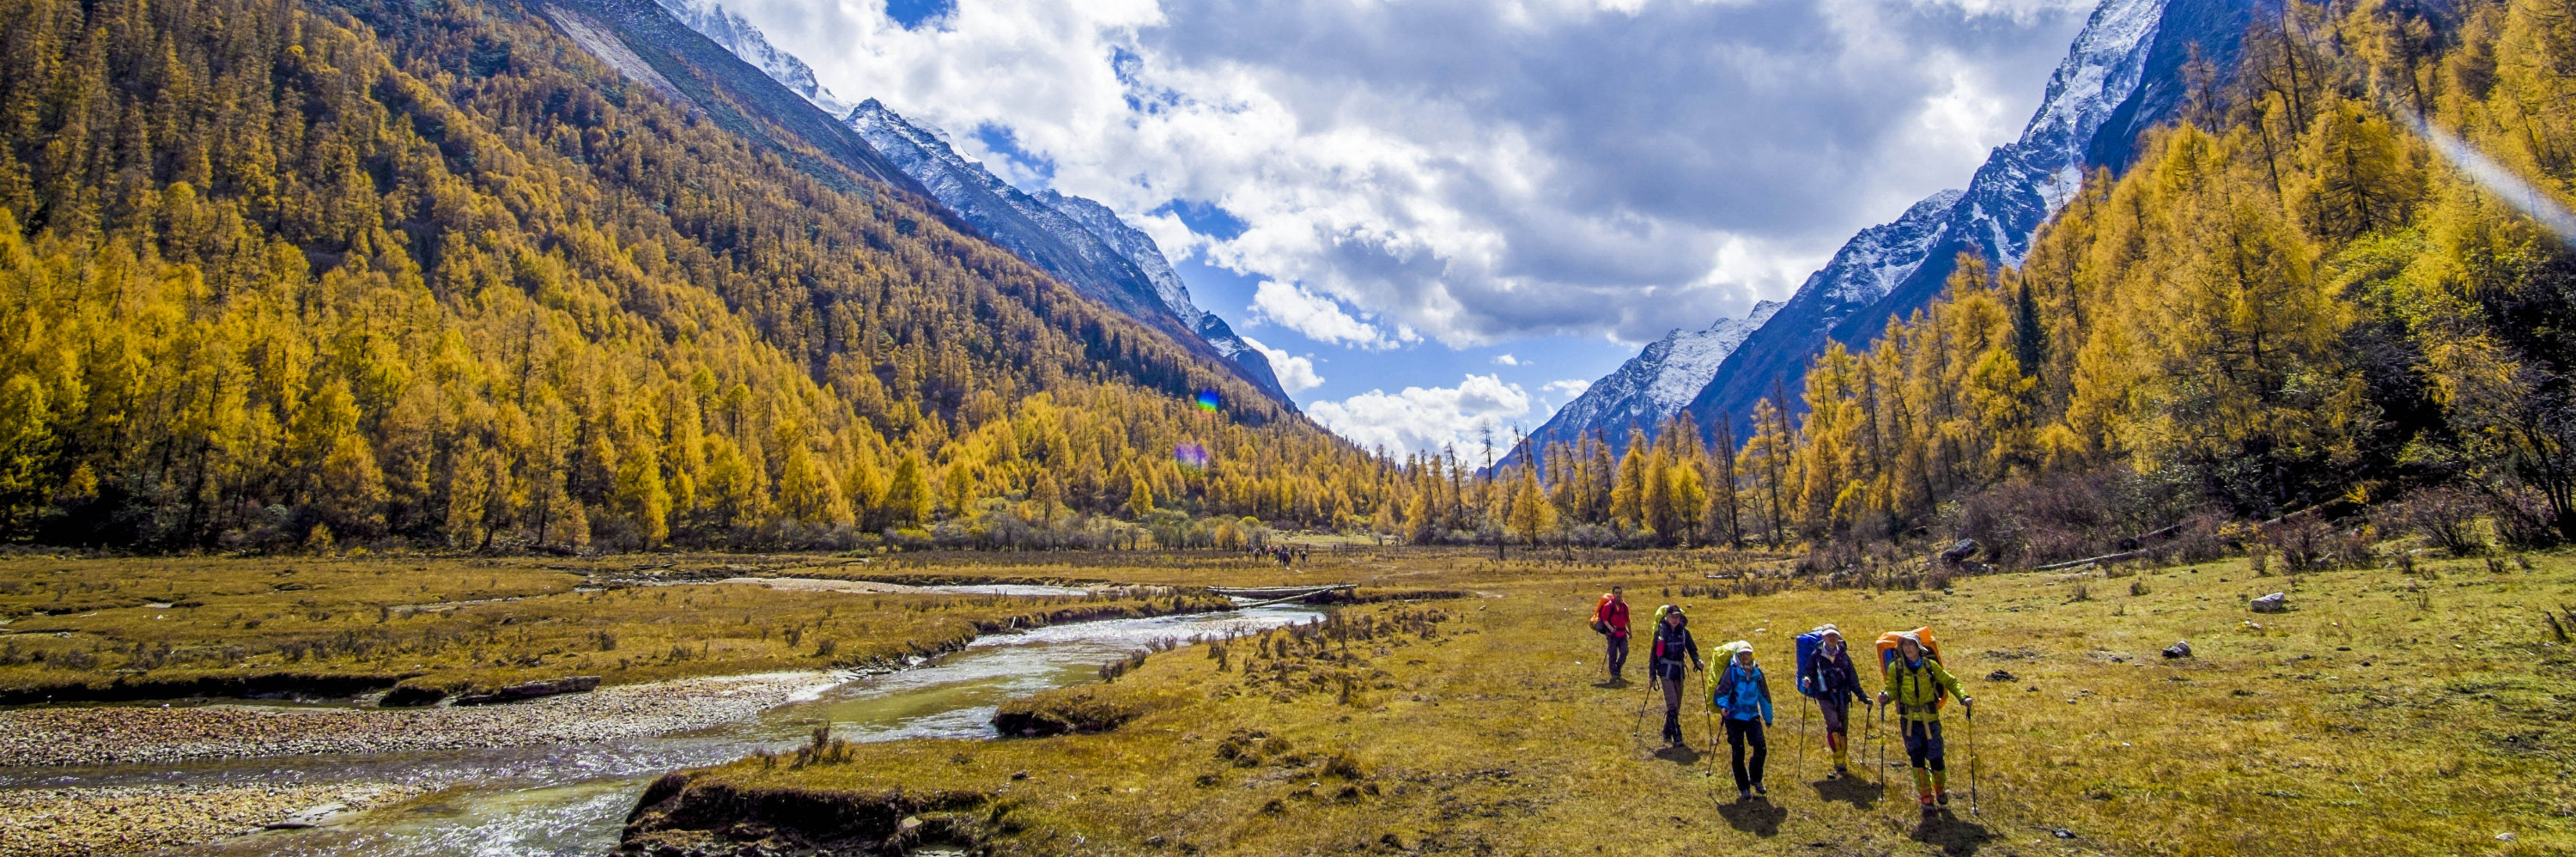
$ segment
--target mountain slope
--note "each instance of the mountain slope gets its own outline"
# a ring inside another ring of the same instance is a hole
[[[1077,222],[1139,267],[1169,310],[1177,314],[1188,327],[1220,353],[1239,364],[1253,381],[1274,392],[1287,404],[1286,394],[1265,354],[1235,333],[1224,319],[1195,305],[1185,285],[1151,236],[1127,223],[1104,205],[1084,197],[1062,195],[1051,189],[1038,193],[1036,199]]]
[[[843,101],[820,83],[810,66],[797,57],[775,48],[755,26],[719,4],[689,0],[660,0],[660,4],[683,23],[762,71],[768,76],[836,119],[845,118],[855,105]]]
[[[1262,355],[1245,347],[1230,354],[1200,336],[1198,321],[1205,314],[1189,304],[1176,275],[1158,283],[1137,261],[1083,222],[1117,218],[1092,201],[1058,196],[1057,202],[1084,212],[1079,218],[1000,179],[981,164],[958,153],[941,132],[908,121],[871,97],[848,114],[848,125],[951,210],[1000,245],[1061,278],[1076,289],[1234,368],[1282,405],[1292,404]],[[1119,222],[1123,236],[1151,248],[1151,239]],[[1157,248],[1150,255],[1167,275],[1171,271]]]
[[[895,114],[873,98],[851,106],[820,85],[807,63],[771,45],[759,29],[719,4],[705,0],[658,0],[676,19],[767,74],[778,83],[848,125],[982,234],[1088,294],[1158,329],[1234,370],[1283,406],[1294,406],[1264,355],[1239,338],[1223,320],[1191,304],[1187,290],[1152,239],[1095,201],[1046,191],[1034,197],[994,175],[982,165],[959,154],[942,133]]]
[[[1104,530],[1087,516],[1168,508],[1315,521],[1372,513],[1379,496],[1367,458],[1194,353],[949,222],[947,214],[838,124],[649,5],[665,25],[629,26],[615,7],[358,0],[312,8],[291,0],[167,0],[149,5],[0,0],[8,50],[0,52],[0,102],[24,107],[0,128],[0,339],[0,540],[183,549],[274,550],[342,544],[510,548],[847,546],[916,527],[1016,544]],[[1184,443],[1206,450],[1205,463],[1186,469],[1172,460]],[[786,99],[812,120],[760,109],[753,99]],[[1209,388],[1222,394],[1214,414],[1191,401]]]
[[[1946,193],[1920,203],[1897,223],[1916,229],[1930,221],[1933,232],[1895,248],[1866,246],[1873,232],[1867,229],[1804,285],[1775,317],[1734,352],[1687,408],[1702,427],[1725,419],[1744,429],[1755,402],[1777,389],[1798,390],[1808,361],[1831,340],[1861,346],[1938,294],[1962,252],[2018,264],[2038,226],[2081,186],[2082,173],[2091,168],[2124,169],[2137,135],[2174,117],[2182,105],[2184,64],[2196,53],[2220,69],[2232,69],[2256,0],[2107,0],[2095,10],[2050,81],[2047,97],[2018,141],[1996,149],[1969,184],[1934,217],[1926,205],[1939,206]]]

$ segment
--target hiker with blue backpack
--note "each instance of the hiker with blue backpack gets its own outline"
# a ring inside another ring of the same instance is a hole
[[[1824,723],[1827,743],[1834,759],[1834,771],[1828,779],[1840,779],[1852,776],[1849,767],[1848,708],[1856,700],[1865,708],[1871,706],[1870,698],[1862,688],[1856,667],[1850,657],[1843,637],[1835,625],[1828,623],[1796,638],[1798,677],[1798,688],[1801,694],[1815,700]]]
[[[1881,705],[1895,704],[1922,811],[1929,814],[1935,811],[1935,804],[1946,807],[1950,801],[1946,786],[1945,756],[1939,708],[1946,697],[1957,697],[1968,717],[1973,719],[1973,700],[1963,692],[1958,681],[1940,665],[1936,643],[1927,640],[1929,629],[1884,634],[1879,644],[1888,682],[1878,698]]]
[[[1767,754],[1765,727],[1773,721],[1774,711],[1766,675],[1756,662],[1750,642],[1740,640],[1720,646],[1717,653],[1726,663],[1711,700],[1712,706],[1720,711],[1731,751],[1732,772],[1739,790],[1739,800],[1749,800],[1758,794],[1767,796],[1763,775]],[[1748,744],[1751,750],[1749,766],[1747,756]]]

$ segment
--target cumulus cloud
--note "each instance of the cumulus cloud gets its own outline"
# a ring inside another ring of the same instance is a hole
[[[1287,393],[1294,394],[1319,386],[1325,381],[1316,371],[1311,357],[1293,355],[1283,349],[1274,348],[1248,336],[1242,336],[1243,341],[1264,355],[1267,359],[1280,385]]]
[[[1588,389],[1592,382],[1584,379],[1563,379],[1543,384],[1541,389],[1549,394],[1563,396],[1569,398],[1578,396]]]
[[[1533,397],[1519,385],[1502,381],[1498,375],[1469,375],[1456,387],[1435,388],[1407,387],[1393,395],[1378,389],[1339,401],[1318,401],[1305,406],[1308,414],[1326,427],[1365,447],[1382,447],[1395,454],[1439,451],[1444,445],[1453,446],[1463,453],[1479,441],[1480,430],[1490,426],[1496,433],[1498,444],[1508,444],[1509,428],[1532,413]]]
[[[1253,321],[1273,323],[1297,332],[1316,342],[1376,349],[1392,347],[1393,343],[1379,328],[1348,313],[1332,298],[1314,294],[1303,287],[1267,280],[1257,285],[1253,304],[1247,308],[1253,313]]]
[[[1371,342],[1359,328],[1467,347],[1556,332],[1644,341],[1785,295],[1858,227],[1891,218],[1920,196],[1963,182],[1988,151],[2016,134],[2083,15],[2082,0],[1420,0],[1398,3],[1333,0],[959,0],[952,12],[912,29],[888,19],[884,0],[728,0],[846,98],[879,97],[895,110],[956,132],[960,145],[1013,178],[1037,178],[1139,217],[1178,200],[1224,212],[1242,228],[1198,235],[1168,217],[1144,224],[1173,251],[1282,283],[1335,312],[1298,317],[1340,333],[1339,342]]]
[[[1523,366],[1525,362],[1511,354],[1505,353],[1492,358],[1491,362],[1496,365],[1509,366]]]

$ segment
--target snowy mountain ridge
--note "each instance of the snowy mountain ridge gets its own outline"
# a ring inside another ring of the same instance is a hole
[[[843,122],[938,201],[997,244],[1054,275],[1077,290],[1190,345],[1204,346],[1277,401],[1294,408],[1265,355],[1236,334],[1224,320],[1192,304],[1187,288],[1152,238],[1097,201],[1046,190],[1034,196],[1004,181],[979,162],[959,152],[944,132],[898,115],[873,98],[849,105],[820,84],[807,63],[771,45],[757,27],[712,0],[655,0],[682,22]]]

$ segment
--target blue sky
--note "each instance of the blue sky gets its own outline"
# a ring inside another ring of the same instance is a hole
[[[1477,424],[1533,428],[1586,383],[1675,327],[1700,328],[1787,295],[1853,233],[1942,188],[1962,186],[1990,148],[2016,137],[2091,4],[2077,0],[730,0],[725,5],[812,66],[821,82],[848,101],[874,96],[911,120],[944,128],[962,149],[1026,190],[1048,187],[1101,201],[1156,237],[1203,306],[1267,348],[1306,412],[1362,444],[1419,450],[1472,437]]]

